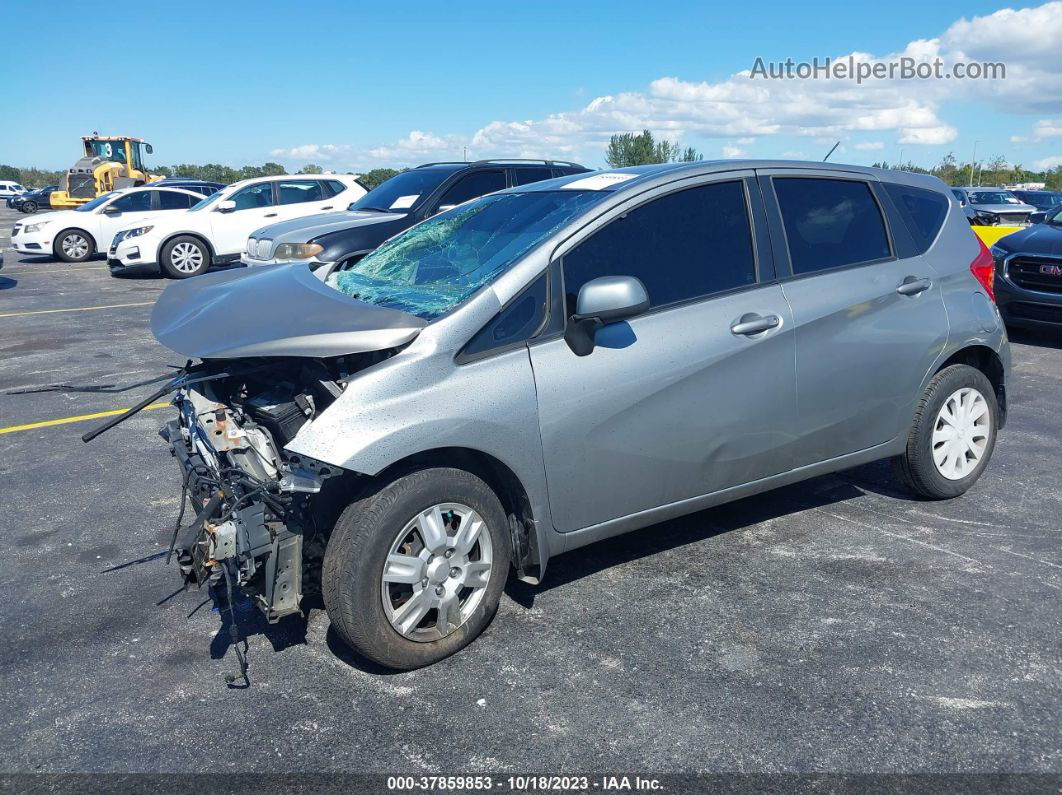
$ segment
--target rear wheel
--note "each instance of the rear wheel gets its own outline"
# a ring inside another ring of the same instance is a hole
[[[95,242],[88,233],[78,229],[69,229],[61,232],[57,235],[53,243],[53,252],[58,259],[67,262],[80,262],[88,259],[95,252]]]
[[[375,493],[350,505],[341,516],[326,549],[322,579],[324,598],[330,620],[342,638],[365,657],[391,668],[407,670],[429,665],[463,648],[483,631],[495,615],[510,565],[506,515],[495,494],[482,480],[466,471],[435,467],[401,477]]]
[[[932,379],[919,405],[909,436],[906,452],[895,460],[898,475],[915,493],[930,499],[945,499],[961,495],[977,481],[987,466],[994,448],[999,420],[999,408],[994,389],[988,379],[981,371],[966,365],[956,365],[945,368]]]
[[[162,248],[160,259],[160,264],[165,274],[170,277],[179,279],[188,278],[202,273],[210,268],[210,251],[204,242],[198,238],[184,234],[169,241]]]

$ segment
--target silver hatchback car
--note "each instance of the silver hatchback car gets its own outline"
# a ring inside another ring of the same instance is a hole
[[[851,166],[775,161],[722,161],[639,167],[548,180],[475,199],[408,229],[344,270],[326,273],[288,264],[214,274],[169,286],[153,310],[153,329],[159,341],[191,360],[169,385],[179,415],[164,428],[197,518],[175,532],[173,551],[189,582],[224,581],[251,594],[271,621],[299,611],[303,594],[319,589],[337,632],[363,656],[404,670],[433,663],[470,643],[492,620],[508,576],[539,582],[550,558],[605,538],[818,475],[889,457],[914,493],[935,500],[962,495],[983,473],[1005,419],[1010,350],[993,299],[993,262],[944,184],[932,177]]]

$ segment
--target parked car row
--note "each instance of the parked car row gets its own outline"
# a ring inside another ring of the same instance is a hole
[[[49,208],[49,198],[52,192],[57,190],[58,186],[52,185],[9,196],[6,201],[8,208],[15,209],[28,214],[36,213],[40,208]]]
[[[132,268],[152,268],[176,279],[201,275],[213,265],[242,262],[252,265],[305,261],[316,267],[354,262],[390,237],[424,219],[471,199],[509,187],[588,170],[576,164],[545,161],[481,161],[473,163],[433,163],[399,174],[367,193],[354,177],[341,175],[260,177],[236,183],[184,214],[171,216],[149,230],[129,229],[114,238],[107,257],[113,274]]]

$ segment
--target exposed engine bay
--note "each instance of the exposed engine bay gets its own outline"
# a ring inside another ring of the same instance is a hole
[[[305,590],[317,590],[325,543],[336,514],[328,483],[350,473],[283,450],[303,426],[324,411],[343,391],[348,376],[391,355],[385,351],[322,360],[295,358],[288,359],[208,360],[186,370],[187,384],[178,388],[173,401],[180,415],[160,429],[182,471],[182,509],[171,546],[186,582],[201,585],[225,577],[227,587],[238,586],[251,595],[270,623],[299,610]],[[182,527],[186,497],[196,514],[195,522]]]

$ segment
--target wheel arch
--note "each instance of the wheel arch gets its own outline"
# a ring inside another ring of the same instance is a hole
[[[57,245],[60,238],[68,232],[75,231],[84,235],[87,239],[91,241],[93,249],[91,253],[99,253],[98,243],[95,236],[87,230],[83,228],[75,226],[72,226],[61,229],[53,238],[53,248]]]
[[[414,453],[394,462],[372,478],[378,484],[386,484],[410,472],[433,467],[449,467],[466,471],[481,478],[496,494],[509,520],[509,530],[512,549],[512,562],[520,579],[535,584],[540,582],[545,569],[547,548],[539,536],[541,524],[536,521],[528,492],[512,468],[491,454],[473,448],[461,447],[441,447]]]
[[[188,236],[193,237],[202,242],[206,247],[210,256],[212,265],[216,255],[215,250],[208,238],[200,232],[190,231],[177,231],[166,236],[160,241],[156,255],[156,260],[161,266],[161,260],[162,252],[166,245],[178,237]]]
[[[982,372],[989,380],[996,395],[1000,411],[1000,428],[1005,425],[1007,414],[1006,381],[1006,371],[1002,361],[996,351],[987,346],[975,344],[961,348],[941,363],[934,372],[933,376],[950,366],[961,364],[967,365]]]

